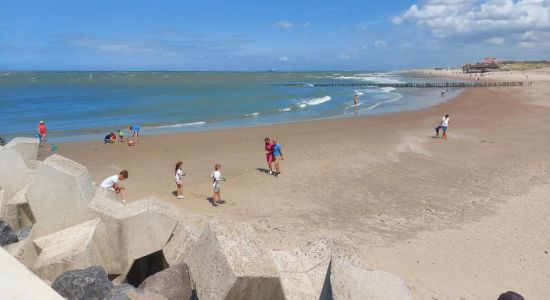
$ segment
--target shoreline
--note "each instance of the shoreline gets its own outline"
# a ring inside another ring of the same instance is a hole
[[[124,168],[130,171],[125,198],[130,201],[152,194],[178,206],[186,219],[199,226],[212,219],[231,219],[250,223],[273,249],[289,249],[318,235],[333,234],[350,239],[362,249],[361,257],[372,266],[395,273],[405,280],[416,298],[422,299],[431,297],[481,299],[494,297],[506,290],[515,290],[529,298],[542,298],[550,280],[543,267],[547,258],[542,250],[550,248],[550,244],[542,229],[550,225],[547,199],[541,197],[549,188],[550,175],[545,166],[550,163],[550,156],[544,150],[550,143],[540,137],[548,130],[550,85],[542,83],[534,87],[467,89],[450,101],[416,111],[366,117],[324,120],[256,127],[144,137],[133,149],[122,145],[104,145],[99,141],[60,143],[58,153],[85,165],[96,183]],[[283,174],[278,178],[259,172],[257,168],[265,168],[262,140],[264,136],[278,137],[284,150]],[[219,207],[213,208],[206,199],[211,193],[209,176],[213,163],[222,163],[222,176],[229,178],[222,185],[222,196],[227,202]],[[174,197],[173,166],[177,160],[184,160],[184,201]],[[445,112],[452,114],[448,141],[432,138],[434,126]]]

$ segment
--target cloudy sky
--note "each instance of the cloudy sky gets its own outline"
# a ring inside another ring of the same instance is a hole
[[[295,70],[391,70],[416,67],[453,66],[476,61],[487,56],[504,59],[527,60],[550,59],[550,0],[403,0],[381,1],[352,0],[332,1],[256,1],[224,0],[177,1],[101,0],[92,1],[44,0],[0,0],[0,70]]]

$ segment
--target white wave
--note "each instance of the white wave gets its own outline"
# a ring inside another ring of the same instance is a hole
[[[257,112],[253,112],[255,113],[245,114],[245,117],[258,117],[259,115],[259,113]]]
[[[303,103],[301,103],[297,105],[299,106],[297,107],[303,108],[307,107],[307,104]]]
[[[357,90],[356,89],[354,94],[360,96],[364,95],[364,93],[360,91]]]
[[[310,87],[314,87],[314,85],[310,83],[305,84]]]
[[[203,121],[199,121],[201,122],[184,123],[180,124],[166,125],[150,127],[143,127],[146,128],[156,129],[169,128],[175,128],[188,126],[192,126],[203,125],[207,123]]]
[[[306,100],[302,101],[301,105],[302,104],[304,104],[310,106],[318,105],[329,101],[332,99],[331,97],[327,95],[328,96],[319,97]]]
[[[284,108],[277,110],[280,112],[285,112],[290,111],[293,109],[290,107],[286,107],[288,108]]]
[[[380,91],[383,92],[387,93],[395,90],[397,88],[391,87],[384,87],[380,88]]]
[[[371,110],[383,104],[388,103],[389,103],[401,100],[403,97],[403,95],[399,94],[395,94],[398,95],[394,98],[386,100],[380,101],[364,109],[365,110]]]
[[[403,83],[405,82],[399,80],[385,77],[381,76],[374,76],[371,74],[356,74],[352,76],[342,76],[332,77],[332,79],[339,80],[354,80],[370,82],[377,84],[384,84],[399,83]]]

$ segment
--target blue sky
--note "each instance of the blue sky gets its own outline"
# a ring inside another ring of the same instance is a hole
[[[7,70],[301,70],[392,70],[406,68],[461,65],[488,56],[506,59],[550,59],[550,0],[457,0],[373,1],[350,0],[338,1],[208,1],[140,1],[118,0],[76,1],[54,0],[50,1],[0,0],[0,69]]]

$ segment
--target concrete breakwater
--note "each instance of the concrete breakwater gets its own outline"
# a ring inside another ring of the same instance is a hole
[[[313,299],[411,299],[410,292],[405,283],[395,275],[379,270],[370,269],[357,255],[358,251],[351,241],[339,238],[322,236],[293,251],[279,251],[267,248],[251,225],[227,220],[210,221],[203,229],[198,229],[183,218],[176,207],[159,198],[148,197],[125,205],[118,200],[115,193],[97,186],[92,181],[86,167],[74,161],[55,154],[42,161],[37,160],[39,140],[31,138],[16,138],[0,148],[0,218],[14,230],[27,229],[29,233],[7,243],[0,251],[0,262],[6,262],[0,270],[3,286],[0,290],[0,299],[62,299],[49,286],[67,272],[97,266],[104,270],[104,278],[121,289],[128,289],[129,285],[138,288],[148,278],[172,267],[187,264],[193,293],[199,299]],[[157,299],[167,299],[161,295]]]
[[[382,87],[407,88],[459,88],[482,87],[516,87],[527,86],[528,84],[522,81],[512,82],[500,82],[478,81],[467,81],[463,82],[413,82],[391,83],[349,83],[281,83],[271,84],[274,86],[291,86],[302,87],[306,86],[317,87],[375,87],[381,88]]]

